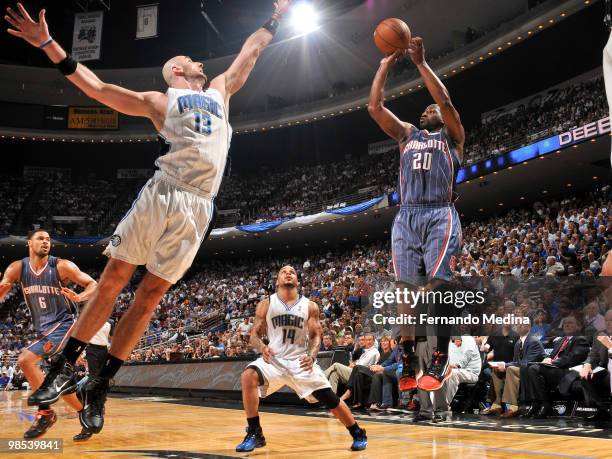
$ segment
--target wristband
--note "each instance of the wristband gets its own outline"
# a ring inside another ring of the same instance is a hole
[[[274,14],[262,27],[269,31],[272,35],[275,35],[277,31],[280,24],[279,20],[274,17],[278,15]]]
[[[57,64],[55,65],[58,69],[63,75],[68,76],[72,74],[76,71],[77,67],[77,63],[70,54],[67,54],[66,58]]]
[[[54,40],[51,36],[49,39],[44,42],[40,45],[39,44],[39,49],[43,49],[54,41]]]

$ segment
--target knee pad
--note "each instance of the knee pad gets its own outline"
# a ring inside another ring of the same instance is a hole
[[[338,407],[340,403],[340,398],[333,392],[331,388],[325,388],[314,391],[312,395],[329,410],[332,410]]]

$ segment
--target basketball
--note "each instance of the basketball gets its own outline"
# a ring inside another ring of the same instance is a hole
[[[411,32],[407,24],[400,19],[394,18],[388,18],[379,23],[374,33],[374,40],[377,47],[383,54],[387,55],[391,54],[397,50],[403,50],[407,49],[411,39]]]

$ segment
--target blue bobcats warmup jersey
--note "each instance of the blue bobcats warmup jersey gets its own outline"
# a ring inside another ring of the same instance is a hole
[[[460,164],[455,144],[444,131],[430,133],[426,130],[415,129],[407,138],[407,143],[400,157],[399,188],[402,205],[436,204],[453,202],[453,195],[456,176],[458,172]]]
[[[73,319],[77,311],[76,304],[65,297],[61,292],[62,284],[57,268],[58,258],[49,255],[47,265],[38,274],[31,268],[29,256],[22,260],[21,287],[25,301],[31,313],[34,330],[38,332],[43,332],[55,323]]]

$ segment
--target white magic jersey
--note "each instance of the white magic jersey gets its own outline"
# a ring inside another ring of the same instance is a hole
[[[307,326],[309,303],[308,298],[301,296],[294,305],[285,304],[276,293],[270,296],[268,312],[266,318],[267,324],[267,334],[269,341],[269,346],[273,352],[275,357],[287,360],[296,359],[307,352],[307,341],[308,335]]]
[[[205,91],[196,91],[185,89],[168,88],[168,103],[164,125],[160,133],[171,146],[167,154],[157,159],[156,164],[164,174],[189,188],[214,198],[220,186],[230,146],[232,131],[221,94],[217,90],[210,88]]]

